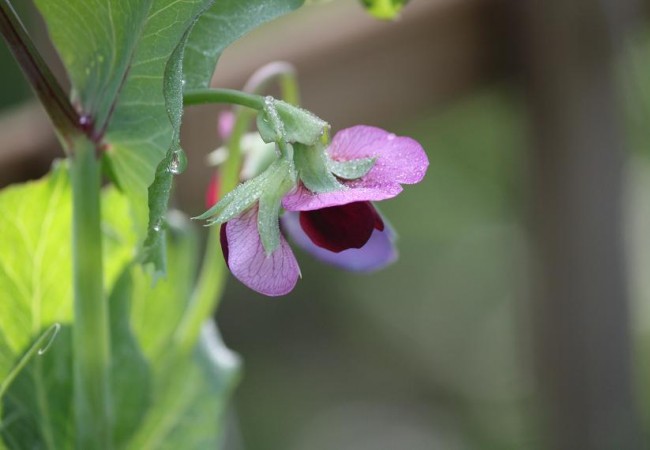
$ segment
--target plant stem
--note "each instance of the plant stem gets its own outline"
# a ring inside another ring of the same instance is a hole
[[[184,93],[184,105],[188,106],[204,104],[223,103],[234,104],[248,107],[257,110],[261,110],[264,105],[264,100],[261,96],[247,93],[241,91],[229,89],[217,89],[207,88],[205,89],[199,89],[189,90]]]
[[[71,175],[73,195],[73,256],[74,302],[73,346],[74,362],[74,398],[77,440],[77,447],[90,450],[112,448],[112,418],[110,402],[110,346],[108,310],[103,288],[102,240],[100,222],[100,186],[101,180],[100,163],[95,154],[95,144],[84,138],[75,140],[71,162]]]
[[[12,6],[9,0],[0,0],[0,30],[9,48],[45,109],[60,135],[70,141],[72,137],[83,132],[79,116],[64,91],[36,48]]]
[[[220,227],[213,226],[209,228],[205,251],[197,283],[191,297],[188,309],[179,326],[176,338],[177,345],[181,351],[189,351],[197,340],[203,323],[217,307],[223,290],[225,286],[226,264],[221,253],[220,238]],[[218,192],[228,192],[236,187],[239,182],[239,175],[241,164],[241,154],[239,143],[248,126],[251,119],[250,111],[241,108],[237,114],[233,128],[228,143],[229,156],[220,172]]]

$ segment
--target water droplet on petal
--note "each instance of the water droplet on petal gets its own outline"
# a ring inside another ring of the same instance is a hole
[[[168,167],[169,172],[175,175],[181,174],[186,170],[188,162],[187,157],[185,153],[181,148],[173,152],[171,160]]]
[[[387,140],[391,141],[395,139],[396,137],[396,135],[392,133],[391,133],[387,136]]]

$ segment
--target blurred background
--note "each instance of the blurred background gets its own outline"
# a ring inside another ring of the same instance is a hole
[[[650,36],[639,23],[632,27],[624,10],[595,7],[609,2],[574,1],[577,9],[564,15],[560,1],[547,1],[548,15],[514,9],[510,2],[479,0],[412,0],[396,22],[376,22],[353,0],[314,3],[253,33],[226,50],[215,75],[214,86],[240,88],[258,66],[283,59],[298,67],[304,106],[330,122],[335,130],[363,123],[418,139],[429,154],[430,166],[426,179],[380,207],[399,233],[400,261],[380,273],[358,276],[321,265],[297,251],[303,278],[291,295],[277,299],[263,298],[231,280],[217,316],[226,344],[244,358],[244,374],[230,416],[229,450],[412,450],[645,448],[641,442],[650,430],[650,140]],[[3,45],[0,49],[0,186],[43,175],[60,151],[48,123]],[[191,166],[178,180],[174,204],[192,216],[201,212],[210,170],[204,166],[204,156],[219,145],[216,129],[217,107],[198,107],[187,112],[182,136]],[[570,53],[581,48],[561,43],[574,27],[585,34],[582,44],[590,49],[583,69]],[[49,48],[38,18],[27,4],[22,5],[42,47]],[[609,442],[594,431],[604,422],[621,429],[607,429]],[[568,82],[562,88],[544,83],[556,76]],[[600,161],[599,144],[616,157]],[[564,281],[553,284],[550,268],[554,266]],[[592,256],[601,241],[607,249]],[[591,155],[579,150],[594,145]]]

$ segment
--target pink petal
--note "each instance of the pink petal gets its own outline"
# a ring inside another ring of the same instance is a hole
[[[367,243],[360,249],[350,249],[337,253],[319,247],[312,242],[302,229],[299,222],[299,214],[294,212],[287,212],[280,218],[283,229],[295,244],[320,261],[351,271],[364,272],[371,272],[381,269],[394,262],[397,258],[397,251],[394,244],[394,234],[388,225],[383,231],[375,229]]]
[[[219,113],[218,118],[217,128],[218,136],[224,141],[228,140],[231,134],[234,127],[235,121],[235,114],[230,108]]]
[[[373,201],[380,201],[392,198],[399,194],[403,189],[398,183],[386,184],[381,185],[374,188],[365,186],[355,187],[348,187],[353,184],[359,184],[358,180],[351,182],[345,182],[346,189],[342,190],[324,193],[316,194],[310,191],[301,184],[297,188],[294,192],[288,194],[283,198],[282,203],[284,208],[289,211],[304,211],[320,209],[333,206],[342,205],[354,202]]]
[[[319,194],[314,194],[302,186],[282,200],[284,208],[291,211],[305,211],[360,201],[379,201],[394,197],[402,191],[401,184],[414,184],[422,180],[429,164],[426,154],[419,143],[408,137],[400,137],[375,127],[361,125],[339,131],[334,137],[328,151],[331,158],[340,161],[346,161],[371,157],[377,158],[370,172],[360,179],[342,183],[349,189]]]
[[[371,181],[371,185],[386,183],[414,184],[419,182],[423,179],[429,163],[425,152],[420,144],[410,137],[399,137],[382,129],[370,126],[359,125],[339,131],[334,137],[328,151],[331,158],[340,161],[344,161],[372,157],[376,158],[375,165],[362,180]]]
[[[225,224],[225,239],[227,246],[224,250],[228,266],[234,276],[246,286],[262,294],[269,296],[278,296],[286,294],[293,289],[300,274],[299,267],[291,249],[282,235],[280,245],[271,255],[266,255],[259,236],[257,225],[257,216],[258,208],[256,204],[240,216],[230,221]]]

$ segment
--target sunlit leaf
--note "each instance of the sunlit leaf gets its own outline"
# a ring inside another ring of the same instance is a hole
[[[395,19],[409,0],[361,0],[361,2],[368,11],[371,14],[375,17],[382,20],[388,20]]]
[[[238,359],[225,348],[209,323],[198,343],[185,352],[175,341],[183,319],[189,309],[198,252],[198,240],[187,219],[175,214],[169,218],[168,248],[170,253],[169,276],[152,288],[152,279],[140,266],[131,263],[136,242],[128,214],[128,201],[112,187],[103,192],[102,224],[105,274],[109,305],[112,355],[111,382],[116,449],[173,448],[194,449],[215,448],[221,432],[218,423],[238,373]],[[71,246],[71,192],[66,166],[60,166],[46,179],[12,187],[0,193],[0,225],[5,237],[0,244],[0,380],[4,379],[24,353],[52,322],[64,323],[60,333],[44,355],[33,357],[10,385],[1,403],[0,428],[1,443],[9,448],[73,448],[75,438],[72,396],[72,351],[71,332],[72,306],[70,250]]]
[[[0,229],[4,233],[0,244],[0,380],[4,380],[36,339],[55,322],[65,324],[45,355],[33,357],[11,384],[2,403],[1,435],[10,448],[55,448],[63,448],[72,441],[71,349],[69,325],[72,319],[71,256],[71,191],[67,167],[60,163],[48,177],[38,181],[10,187],[0,193]],[[135,241],[128,218],[128,204],[113,188],[103,192],[102,227],[104,234],[104,262],[106,286],[111,289],[122,268],[131,260]],[[130,365],[118,356],[116,360],[128,369]],[[121,338],[117,334],[114,340],[119,349]]]

